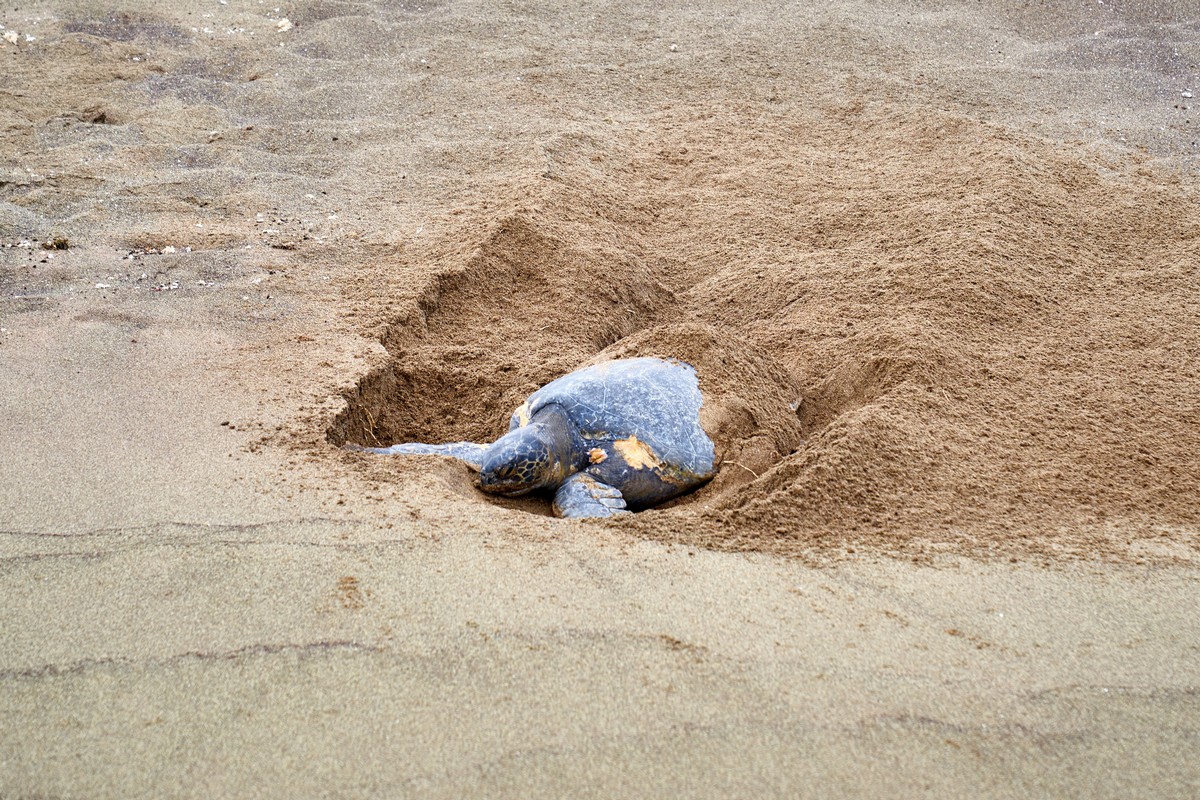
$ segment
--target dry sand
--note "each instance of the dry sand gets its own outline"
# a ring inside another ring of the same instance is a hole
[[[1200,9],[1186,3],[1031,3],[1014,12],[952,2],[727,5],[310,2],[291,6],[214,2],[50,2],[0,10],[0,598],[0,797],[261,796],[982,796],[1188,797],[1200,793],[1200,623],[1195,615],[1200,574],[1200,210],[1197,206]],[[607,524],[550,520],[542,500],[490,503],[452,462],[363,458],[336,444],[493,437],[529,389],[595,358],[672,354],[698,366],[724,468],[708,487],[668,507]]]

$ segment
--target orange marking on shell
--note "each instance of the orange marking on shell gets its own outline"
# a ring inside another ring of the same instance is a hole
[[[654,469],[661,468],[661,462],[650,447],[646,443],[639,441],[635,435],[631,435],[630,438],[614,441],[614,447],[632,469]]]
[[[594,448],[589,451],[589,459],[590,463],[595,464],[603,462],[607,458],[607,454],[602,448]]]

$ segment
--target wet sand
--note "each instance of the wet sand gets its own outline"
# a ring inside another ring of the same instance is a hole
[[[768,8],[315,3],[38,4],[0,13],[0,172],[0,590],[0,796],[218,796],[1030,796],[1183,797],[1200,791],[1195,757],[1200,655],[1196,397],[1199,344],[1194,118],[1200,16],[1184,7],[1047,4],[1010,14],[950,3]],[[339,450],[340,442],[493,435],[527,390],[594,357],[670,354],[694,361],[720,419],[721,476],[686,502],[610,524],[553,521],[537,503],[496,505],[479,495],[462,467],[434,460],[374,460]]]

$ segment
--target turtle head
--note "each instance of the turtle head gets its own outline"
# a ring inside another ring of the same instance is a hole
[[[556,487],[577,469],[574,454],[577,449],[573,426],[559,406],[553,406],[537,414],[530,424],[513,430],[493,443],[483,456],[480,472],[480,487],[486,492],[512,496],[521,495],[538,489]]]

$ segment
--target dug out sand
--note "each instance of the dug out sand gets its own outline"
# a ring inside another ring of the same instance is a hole
[[[1195,615],[1200,518],[1200,243],[1195,122],[1200,13],[1185,6],[1045,3],[1010,12],[954,3],[724,5],[305,3],[44,3],[0,12],[0,439],[0,581],[0,795],[647,796],[1185,796],[1195,792],[1200,635]],[[454,462],[363,457],[338,445],[494,438],[529,391],[587,362],[631,355],[675,356],[696,365],[723,466],[710,485],[665,507],[609,523],[554,521],[539,500],[491,502]]]

